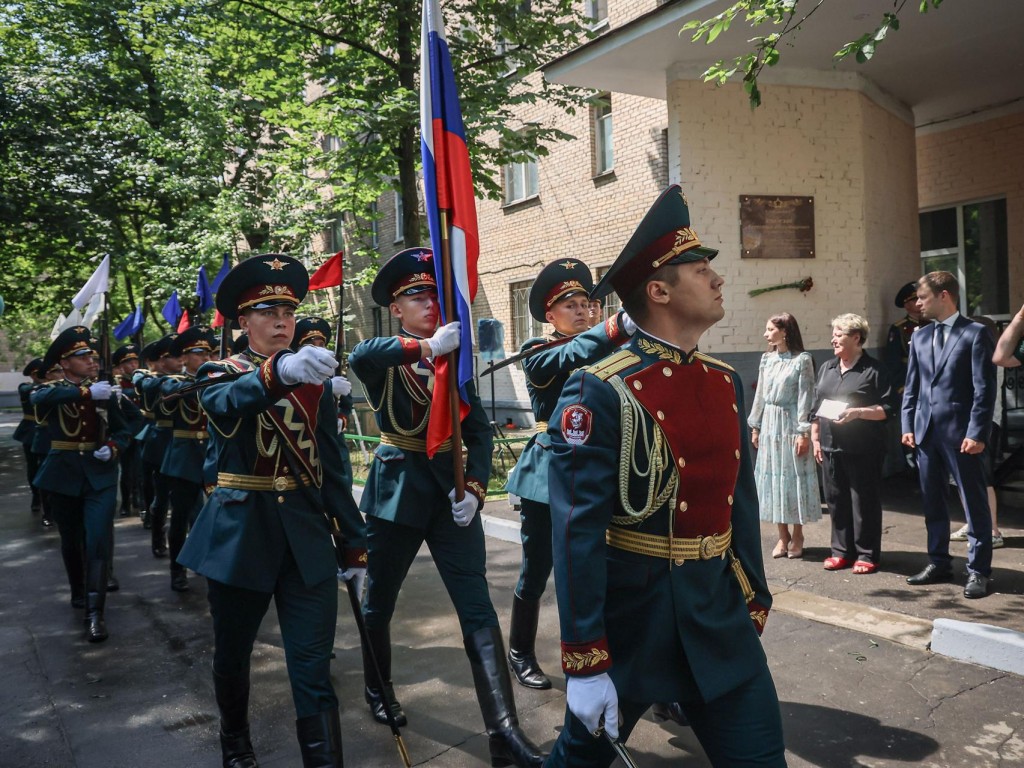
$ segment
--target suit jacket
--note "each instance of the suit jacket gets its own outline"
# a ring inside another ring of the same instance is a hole
[[[561,628],[563,671],[570,676],[609,672],[621,697],[640,702],[677,701],[698,693],[709,701],[753,678],[767,662],[759,640],[772,601],[763,571],[757,497],[742,410],[742,385],[734,370],[722,362],[696,352],[689,356],[639,331],[620,351],[570,377],[549,423],[552,452],[549,480],[555,578]],[[724,533],[732,526],[732,552],[741,564],[754,594],[749,602],[729,556],[676,562],[608,545],[605,534],[610,528],[662,537],[693,538]]]
[[[424,530],[438,509],[424,500],[439,491],[443,497],[455,486],[452,451],[437,451],[433,458],[428,458],[424,446],[430,413],[434,377],[432,365],[426,360],[421,360],[419,339],[404,333],[398,336],[372,338],[359,343],[350,354],[349,365],[362,384],[382,435],[393,444],[382,442],[376,449],[361,501],[361,507],[365,514]],[[471,409],[462,422],[462,439],[467,452],[465,474],[466,488],[483,502],[489,477],[493,440],[492,429],[471,381],[466,385]]]
[[[913,432],[918,445],[930,436],[958,445],[966,438],[984,443],[988,443],[994,416],[996,389],[995,365],[992,361],[994,345],[986,327],[960,315],[954,322],[939,357],[935,359],[933,338],[937,327],[934,322],[922,327],[912,335],[902,407],[902,433]]]
[[[605,322],[579,334],[570,341],[558,346],[538,352],[522,361],[532,407],[538,431],[528,442],[507,482],[507,490],[519,497],[548,504],[548,472],[551,442],[547,430],[547,424],[569,375],[578,368],[595,362],[608,355],[628,339],[620,324],[618,315]],[[549,342],[548,338],[533,338],[522,345],[521,352]]]

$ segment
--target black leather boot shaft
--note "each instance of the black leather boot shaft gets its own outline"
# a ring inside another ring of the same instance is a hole
[[[542,765],[546,755],[526,737],[520,728],[500,628],[488,627],[477,631],[464,639],[467,655],[470,661],[476,692],[488,734],[492,766],[497,767],[513,765],[522,767]]]
[[[402,727],[407,724],[407,718],[396,698],[391,680],[391,648],[389,627],[373,628],[366,626],[366,633],[379,669],[385,683],[383,693],[380,688],[367,647],[362,648],[364,669],[365,697],[374,718],[378,723],[389,724],[384,708],[386,700],[390,704],[397,726]]]
[[[85,584],[85,572],[84,555],[79,548],[72,547],[66,548],[62,546],[61,553],[68,578],[71,594],[71,603],[74,608],[84,608],[86,591]]]
[[[535,642],[538,626],[540,601],[527,601],[514,594],[511,618],[508,661],[512,671],[519,683],[528,688],[544,690],[551,688],[552,684],[540,667],[535,654]]]
[[[250,684],[248,670],[240,674],[233,676],[220,675],[215,671],[213,675],[216,699],[221,718],[220,723],[220,736],[223,768],[258,768],[250,737],[248,718],[248,709]]]
[[[92,560],[87,563],[86,576],[86,612],[85,623],[87,640],[93,643],[105,641],[109,636],[104,620],[105,599],[107,588],[107,570],[108,564],[106,560]]]
[[[303,768],[343,768],[342,738],[339,712],[337,708],[296,720],[296,731],[303,762]]]

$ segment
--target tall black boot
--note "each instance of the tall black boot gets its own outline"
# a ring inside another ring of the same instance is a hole
[[[476,691],[489,737],[489,746],[492,766],[496,768],[512,765],[522,767],[542,765],[546,755],[526,737],[520,728],[500,630],[497,626],[476,631],[464,639],[466,651],[470,661]]]
[[[69,583],[71,595],[71,604],[73,608],[84,608],[86,604],[85,595],[85,573],[84,554],[81,549],[73,546],[67,547],[61,546],[61,553]]]
[[[335,708],[296,720],[296,730],[304,768],[343,768],[342,739],[339,711]]]
[[[540,604],[539,600],[525,600],[514,594],[511,619],[508,660],[510,667],[518,682],[525,687],[544,690],[552,688],[552,683],[539,666],[535,653],[535,642],[538,624]]]
[[[367,648],[363,647],[363,658],[365,689],[364,695],[374,718],[379,723],[388,724],[385,708],[385,702],[389,702],[397,727],[404,727],[407,723],[407,718],[395,696],[394,688],[391,679],[391,650],[389,626],[374,628],[367,626],[366,632],[384,682],[384,689],[381,691]]]
[[[87,562],[86,581],[86,612],[85,623],[87,640],[92,643],[103,642],[109,637],[105,624],[104,617],[105,599],[107,588],[107,560],[91,560]]]
[[[248,669],[237,676],[226,676],[213,672],[216,699],[220,713],[220,738],[223,768],[258,768],[258,764],[251,744],[248,717],[249,692],[250,688],[249,673]]]

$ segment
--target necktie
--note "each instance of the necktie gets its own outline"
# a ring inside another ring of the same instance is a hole
[[[940,355],[943,349],[945,337],[945,332],[946,326],[940,322],[936,328],[934,336],[934,349],[936,357]]]

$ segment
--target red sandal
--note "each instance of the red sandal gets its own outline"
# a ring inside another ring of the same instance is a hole
[[[878,569],[878,564],[871,562],[858,560],[853,567],[853,573],[859,575],[863,575],[876,573]]]
[[[832,556],[824,560],[823,566],[825,570],[832,571],[839,570],[851,567],[852,562],[844,558]]]

